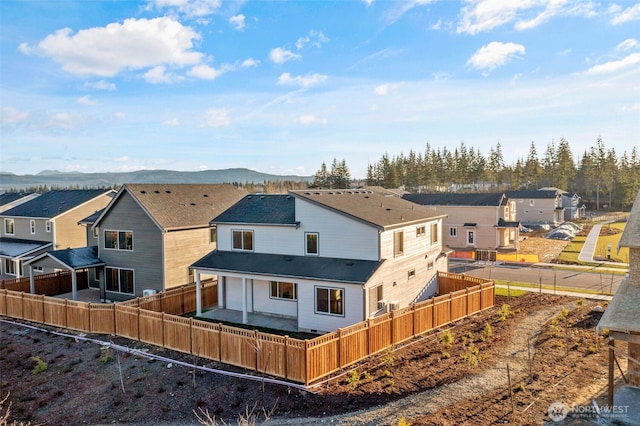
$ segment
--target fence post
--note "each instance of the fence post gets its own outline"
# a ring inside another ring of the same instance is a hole
[[[465,297],[466,305],[466,312],[465,316],[469,316],[470,312],[469,305],[470,304],[469,297],[469,289],[468,287],[464,290],[466,290],[466,299]]]
[[[162,312],[161,313],[161,320],[162,342],[162,346],[165,347],[165,315],[164,311]]]
[[[452,293],[449,293],[449,322],[451,322],[453,318],[453,300]]]
[[[289,339],[288,335],[285,335],[284,338],[284,376],[287,380],[289,378],[288,369],[288,353]]]
[[[367,321],[367,355],[370,355],[372,352],[372,347],[371,349],[372,344],[371,339],[371,318],[368,318]]]
[[[342,367],[341,359],[342,343],[342,328],[339,328],[338,331],[338,341],[337,360],[337,364],[341,369]]]
[[[64,303],[65,319],[65,323],[64,325],[66,329],[68,326],[68,299],[64,299]]]

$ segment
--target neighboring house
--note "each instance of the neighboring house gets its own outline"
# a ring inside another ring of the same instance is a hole
[[[13,192],[6,192],[1,194],[0,195],[0,213],[13,208],[23,203],[35,198],[41,194],[35,193]]]
[[[516,202],[507,198],[504,193],[419,193],[417,194],[404,194],[403,198],[412,202],[432,208],[434,212],[445,215],[443,226],[443,244],[448,247],[465,250],[469,249],[492,250],[518,250],[519,224],[516,220]]]
[[[585,218],[586,216],[586,209],[585,205],[581,201],[581,197],[577,193],[573,193],[553,187],[546,187],[539,190],[547,190],[558,191],[561,195],[561,205],[564,209],[564,221],[572,221]]]
[[[618,247],[629,247],[629,271],[627,279],[622,282],[602,316],[596,328],[597,334],[608,332],[609,338],[609,406],[627,407],[628,411],[625,411],[627,418],[620,417],[621,424],[634,424],[624,420],[640,419],[640,405],[636,402],[640,401],[640,190],[637,195],[625,228],[619,242]],[[624,380],[631,386],[623,386],[613,395],[615,380],[614,360],[617,365],[617,357],[627,357],[628,372]],[[626,355],[621,347],[616,347],[616,341],[628,343]]]
[[[109,203],[113,194],[112,190],[97,189],[99,190],[52,190],[21,204],[0,213],[1,230],[0,239],[0,245],[1,275],[20,277],[28,274],[23,267],[23,262],[44,252],[53,250],[80,247],[86,246],[86,232],[84,228],[78,225],[78,221],[92,213],[103,208]],[[46,269],[35,269],[39,273],[54,272]]]
[[[85,218],[82,223],[92,223],[87,238],[91,239],[97,234],[98,258],[105,266],[96,270],[97,282],[102,291],[102,299],[123,300],[194,282],[188,266],[215,248],[215,227],[209,224],[211,220],[242,198],[248,192],[232,185],[224,184],[127,184],[122,186],[109,205],[96,217]]]
[[[524,190],[506,191],[505,194],[509,200],[515,201],[517,214],[516,220],[526,226],[547,225],[554,227],[564,222],[564,209],[562,205],[562,196],[559,190]]]
[[[249,312],[295,319],[298,330],[322,333],[338,329],[433,295],[437,289],[436,272],[448,270],[448,261],[442,245],[442,215],[393,195],[369,190],[310,190],[306,191],[291,191],[286,195],[249,195],[213,220],[218,230],[217,238],[218,248],[193,264],[198,283],[201,275],[218,275],[218,308],[242,311],[245,323]]]

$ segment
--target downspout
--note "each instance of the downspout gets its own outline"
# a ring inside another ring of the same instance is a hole
[[[196,269],[196,316],[201,316],[202,314],[202,302],[201,297],[202,299],[201,288],[201,278],[200,271]]]

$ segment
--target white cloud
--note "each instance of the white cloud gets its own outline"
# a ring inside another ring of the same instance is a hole
[[[127,162],[131,160],[131,158],[127,156],[123,156],[115,158],[114,157],[113,161],[118,162]]]
[[[77,102],[78,104],[91,106],[96,105],[97,105],[97,102],[92,99],[91,99],[89,95],[87,95],[78,99]]]
[[[176,118],[172,118],[167,120],[161,123],[165,126],[169,126],[173,127],[181,125],[180,124],[179,120]]]
[[[625,40],[617,45],[615,49],[617,51],[625,51],[632,50],[638,47],[638,42],[635,38],[631,38]]]
[[[252,58],[247,58],[242,62],[241,67],[246,68],[255,67],[259,65],[260,63],[260,61]]]
[[[566,49],[557,53],[558,55],[559,56],[564,57],[568,56],[572,53],[572,49]]]
[[[525,47],[522,45],[513,43],[491,42],[476,51],[467,62],[467,66],[477,69],[492,71],[497,67],[505,64],[511,60],[514,56],[520,55],[525,53]]]
[[[362,0],[367,6],[367,7],[372,5],[374,2],[374,0]]]
[[[312,47],[321,48],[323,44],[330,40],[320,31],[311,30],[307,36],[299,38],[296,43],[296,49],[300,50],[306,47]]]
[[[314,115],[310,114],[306,115],[300,115],[297,121],[297,122],[303,125],[324,125],[328,123],[327,119],[325,119],[319,118]]]
[[[78,118],[69,113],[54,113],[49,115],[46,124],[47,127],[56,127],[68,130],[75,128],[78,122]]]
[[[228,127],[231,123],[231,122],[228,110],[223,108],[213,108],[205,111],[205,125],[209,127],[215,127],[213,128],[224,127]]]
[[[13,107],[2,107],[1,124],[15,124],[26,121],[29,117],[29,113],[24,111],[19,110]]]
[[[519,31],[530,29],[538,26],[557,16],[582,16],[591,17],[595,15],[592,2],[561,0],[524,0],[520,1],[502,0],[467,0],[468,5],[462,8],[460,21],[458,22],[457,33],[477,34],[506,24],[515,21],[515,29]],[[528,17],[534,15],[532,19]]]
[[[147,10],[155,9],[172,11],[187,16],[185,17],[194,18],[202,17],[214,14],[218,11],[221,5],[221,0],[150,0],[147,6]]]
[[[280,64],[284,63],[290,60],[297,60],[301,58],[301,55],[294,53],[289,50],[282,48],[278,47],[271,50],[269,54],[270,60],[275,63]]]
[[[387,26],[393,24],[399,20],[403,16],[408,12],[416,7],[420,6],[424,6],[434,2],[436,0],[408,0],[410,1],[398,2],[394,2],[390,4],[394,5],[387,10],[386,10],[382,17],[383,20]]]
[[[303,87],[309,87],[318,84],[327,80],[328,76],[321,74],[308,74],[304,76],[297,76],[293,77],[290,73],[282,73],[278,80],[278,85],[297,85]]]
[[[34,47],[24,44],[20,45],[20,50],[26,53],[37,53],[50,58],[62,65],[63,69],[73,74],[84,76],[96,75],[106,77],[114,76],[126,69],[136,70],[163,65],[169,65],[177,67],[198,64],[202,58],[202,53],[193,51],[194,40],[199,40],[201,36],[189,27],[185,27],[179,22],[167,17],[151,19],[127,19],[122,23],[112,23],[104,27],[97,27],[79,31],[74,34],[70,28],[62,29],[46,37]]]
[[[113,115],[114,118],[118,120],[122,120],[126,118],[126,115],[122,112],[115,112]]]
[[[618,14],[610,21],[614,25],[622,24],[627,22],[640,20],[640,3],[637,3]]]
[[[622,59],[609,62],[593,66],[584,73],[593,75],[598,74],[604,74],[616,72],[621,70],[627,68],[640,64],[640,53],[633,53]]]
[[[187,72],[187,75],[197,78],[209,80],[213,80],[221,75],[226,71],[223,69],[216,69],[207,65],[197,65]]]
[[[115,91],[116,87],[115,83],[108,82],[104,80],[99,80],[101,81],[93,82],[86,82],[84,85],[85,88],[93,89],[98,90]]]
[[[243,31],[245,27],[245,17],[243,14],[239,14],[229,18],[229,22],[235,29],[239,31]]]
[[[170,72],[167,72],[165,66],[157,66],[147,71],[143,76],[144,80],[148,82],[153,84],[170,83],[177,81],[179,78]]]
[[[384,96],[392,92],[395,92],[400,86],[400,84],[390,84],[389,83],[385,84],[379,85],[374,88],[374,92],[375,94],[380,96]]]

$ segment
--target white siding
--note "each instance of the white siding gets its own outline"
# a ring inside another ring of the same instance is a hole
[[[270,298],[270,285],[268,280],[254,280],[253,293],[254,307],[254,311],[259,313],[274,314],[280,316],[296,317],[298,312],[297,305],[297,300],[290,300]],[[278,281],[278,279],[274,277],[273,281]],[[291,280],[286,280],[287,282],[291,282]]]
[[[329,283],[317,281],[305,280],[299,282],[298,287],[299,306],[298,321],[298,326],[300,330],[319,332],[327,332],[334,331],[340,328],[346,327],[364,320],[364,303],[363,290],[362,286],[350,284]],[[332,315],[316,313],[315,304],[315,290],[316,286],[338,288],[344,289],[344,316]]]
[[[304,232],[317,232],[319,236],[319,256],[326,257],[371,260],[379,260],[378,241],[378,231],[373,225],[368,225],[323,207],[318,206],[307,201],[296,198],[296,220],[300,222],[300,241],[304,243]],[[300,250],[304,250],[304,246],[300,246]]]

